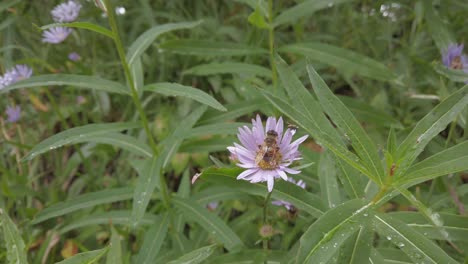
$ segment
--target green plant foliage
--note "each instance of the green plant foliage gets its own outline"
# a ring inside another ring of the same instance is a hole
[[[244,263],[295,264],[388,263],[466,263],[468,258],[468,61],[466,16],[468,4],[461,0],[372,1],[328,0],[251,0],[217,1],[208,0],[136,1],[108,0],[82,1],[11,1],[0,1],[0,215],[0,263],[97,263],[117,264],[148,263],[191,264]]]

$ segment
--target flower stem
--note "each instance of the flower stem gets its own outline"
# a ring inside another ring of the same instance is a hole
[[[159,152],[157,146],[155,142],[148,124],[148,120],[144,111],[140,100],[138,94],[130,68],[127,62],[122,42],[119,33],[113,7],[111,5],[109,0],[104,0],[107,10],[108,20],[112,31],[114,36],[113,38],[124,72],[127,82],[130,87],[131,93],[132,98],[135,105],[139,114],[141,121],[145,131],[154,155],[157,155]]]
[[[271,196],[272,192],[268,192],[267,196],[266,197],[264,202],[263,213],[263,225],[261,226],[265,226],[267,223],[267,214],[268,210],[269,200]],[[265,251],[268,250],[268,238],[264,238],[263,241],[263,248]]]
[[[269,11],[268,9],[269,14],[268,18],[269,22],[269,46],[270,62],[272,74],[273,90],[275,94],[276,92],[278,79],[276,69],[276,65],[274,61],[274,37],[273,16],[273,1],[269,0]]]

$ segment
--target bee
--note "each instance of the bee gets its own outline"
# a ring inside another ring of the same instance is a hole
[[[277,141],[278,137],[278,133],[273,130],[269,130],[266,134],[263,144],[258,146],[259,148],[255,161],[258,166],[263,169],[272,169],[277,168],[281,160],[281,152],[280,154]]]
[[[462,70],[463,68],[463,64],[461,60],[461,57],[460,56],[456,56],[451,62],[450,68],[457,70]]]

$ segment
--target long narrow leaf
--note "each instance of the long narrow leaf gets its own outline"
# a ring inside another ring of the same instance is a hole
[[[318,168],[318,174],[320,185],[322,200],[326,201],[329,208],[333,208],[341,203],[340,191],[338,186],[337,177],[336,166],[332,155],[329,151],[325,151],[321,156]]]
[[[102,249],[80,253],[73,256],[62,261],[55,263],[58,264],[90,264],[97,263],[98,260],[103,257],[108,250],[109,248],[107,247]]]
[[[399,167],[396,174],[397,178],[402,177],[406,174],[406,171],[430,141],[432,139],[445,129],[448,124],[453,121],[456,116],[465,108],[468,103],[468,85],[465,85],[440,103],[422,119],[418,122],[412,131],[400,145],[398,148],[397,153],[398,159],[402,162],[399,162]]]
[[[238,236],[218,217],[210,212],[206,209],[200,205],[190,200],[178,197],[173,197],[172,201],[175,206],[185,215],[187,219],[190,219],[196,222],[204,229],[209,233],[214,235],[214,237],[222,243],[227,249],[231,251],[239,249],[244,246],[242,242]]]
[[[46,208],[37,214],[35,218],[32,222],[32,224],[36,224],[42,222],[51,218],[67,214],[81,209],[86,208],[92,207],[101,204],[105,204],[114,202],[118,201],[127,200],[131,198],[133,194],[133,190],[129,186],[124,188],[111,189],[95,192],[89,193],[78,196],[71,200],[58,203]]]
[[[310,64],[306,66],[310,80],[321,105],[332,120],[341,130],[344,134],[344,136],[350,140],[352,145],[356,152],[363,161],[367,168],[372,174],[371,179],[381,184],[384,177],[384,170],[376,147],[359,123],[349,110],[331,91],[326,84]]]
[[[130,122],[128,123],[113,123],[91,124],[73,128],[63,131],[50,137],[36,145],[24,158],[26,160],[32,159],[41,154],[68,144],[72,144],[81,142],[85,142],[92,138],[96,136],[101,136],[108,133],[113,132],[125,130],[135,128],[139,126],[139,124],[134,122]]]
[[[266,77],[271,77],[271,71],[267,68],[258,65],[246,63],[234,62],[225,62],[221,63],[213,63],[198,65],[185,71],[184,74],[188,74],[201,76],[219,74],[224,74],[228,73],[233,74],[237,74],[254,75]]]
[[[269,52],[266,50],[261,48],[248,46],[241,44],[229,42],[214,42],[210,41],[200,40],[180,39],[182,40],[171,40],[161,44],[160,47],[161,49],[176,53],[183,54],[191,55],[208,56],[236,56],[249,55],[262,54],[266,54]]]
[[[72,22],[70,23],[55,23],[47,25],[41,27],[42,30],[48,29],[54,27],[62,27],[77,28],[86,29],[103,35],[112,39],[114,38],[114,35],[112,31],[101,26],[88,22]]]
[[[218,245],[209,245],[211,246],[206,246],[195,250],[186,254],[175,260],[168,262],[168,264],[196,264],[200,263],[206,259],[213,254],[214,251]]]
[[[120,235],[119,234],[113,226],[111,226],[111,236],[110,241],[109,250],[106,257],[106,264],[122,264],[122,252]]]
[[[169,226],[169,215],[170,214],[166,213],[160,217],[147,232],[144,237],[143,244],[139,252],[135,263],[144,264],[150,264],[154,263],[154,261],[163,243],[167,233]]]
[[[432,263],[436,264],[441,263],[453,264],[458,263],[449,256],[439,247],[425,237],[424,235],[420,234],[409,227],[405,224],[385,214],[375,214],[375,222],[378,233],[397,246],[404,252],[414,261],[420,263]]]
[[[150,84],[144,87],[145,91],[155,92],[167,96],[183,96],[192,99],[201,103],[209,106],[221,111],[226,111],[227,109],[211,96],[202,90],[198,89],[188,86],[181,85],[176,83],[153,83],[155,84]]]
[[[7,251],[6,253],[7,257],[9,263],[22,264],[28,264],[27,260],[26,249],[24,242],[16,226],[7,214],[0,207],[0,225],[2,228],[2,233],[5,243]]]
[[[139,36],[131,45],[128,50],[127,57],[127,62],[131,65],[135,62],[137,58],[141,56],[145,51],[155,40],[159,36],[164,33],[169,32],[174,30],[185,29],[189,29],[200,25],[202,21],[198,21],[196,22],[191,22],[171,23],[160,25],[155,26],[149,29]]]
[[[125,94],[129,95],[130,93],[123,85],[117,82],[112,81],[104,79],[94,76],[78,75],[70,74],[50,74],[44,75],[33,76],[27,79],[22,80],[17,82],[13,84],[0,89],[0,93],[4,93],[12,90],[24,88],[40,87],[45,86],[62,86],[64,85],[77,87],[81,88],[94,89],[100,91],[108,92],[112,93]]]

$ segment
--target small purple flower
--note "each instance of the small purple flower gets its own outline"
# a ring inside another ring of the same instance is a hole
[[[70,22],[75,21],[79,14],[80,10],[82,6],[78,3],[74,1],[70,0],[68,2],[57,5],[51,12],[52,15],[55,22],[61,22],[59,23]]]
[[[216,210],[217,206],[218,208],[219,202],[215,201],[213,202],[211,202],[207,204],[207,208],[211,211],[212,211]]]
[[[72,31],[72,29],[64,27],[53,27],[43,32],[43,36],[42,41],[45,42],[49,43],[56,44],[63,42],[68,36]]]
[[[442,58],[443,63],[446,67],[457,70],[463,70],[468,73],[468,58],[467,56],[463,54],[463,50],[464,46],[463,44],[458,45],[454,44],[451,44],[443,55]]]
[[[293,134],[293,130],[288,128],[283,136],[283,121],[281,116],[277,122],[275,117],[269,117],[264,128],[260,116],[257,115],[256,120],[252,120],[253,125],[252,129],[246,126],[239,128],[238,138],[242,145],[235,143],[227,149],[233,154],[236,155],[239,161],[238,166],[247,169],[236,178],[249,181],[252,183],[263,182],[267,182],[268,190],[270,193],[273,189],[275,179],[281,178],[288,181],[287,173],[292,174],[298,174],[300,171],[289,168],[293,161],[301,159],[300,154],[298,150],[299,144],[306,140],[308,136],[304,136],[291,143]]]
[[[16,79],[16,71],[13,67],[13,69],[7,70],[4,75],[0,77],[0,89],[4,87],[8,86],[14,83]]]
[[[71,52],[68,56],[69,59],[76,62],[77,61],[81,59],[80,55],[79,54],[75,52]]]
[[[14,78],[15,76],[14,82],[15,82],[29,78],[32,76],[32,69],[26,65],[16,65],[14,68],[15,74]]]
[[[8,106],[6,110],[7,120],[7,122],[12,123],[17,122],[20,118],[21,110],[20,106]]]
[[[280,200],[276,200],[271,202],[273,203],[271,204],[278,206],[283,206],[289,211],[291,211],[294,207],[291,203],[284,201]],[[294,184],[295,184],[303,189],[305,189],[306,185],[302,180],[300,180],[297,182],[291,177],[289,177],[288,180],[290,182]]]

